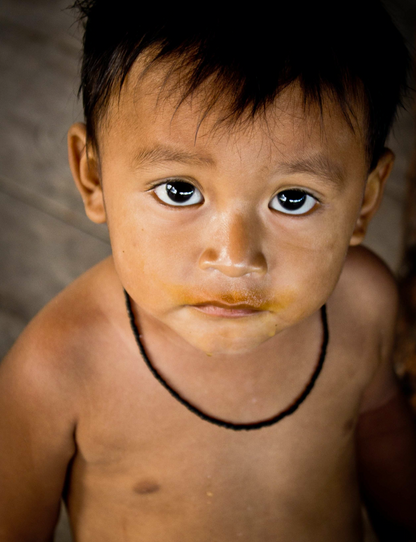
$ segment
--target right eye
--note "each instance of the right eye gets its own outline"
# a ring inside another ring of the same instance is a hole
[[[157,186],[154,190],[154,192],[159,199],[165,204],[173,206],[191,206],[202,202],[203,198],[201,193],[198,188],[185,181],[175,180],[169,180],[164,183]]]

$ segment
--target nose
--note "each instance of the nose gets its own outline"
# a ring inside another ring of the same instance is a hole
[[[251,274],[264,275],[268,269],[266,259],[261,250],[260,243],[261,226],[252,218],[238,214],[231,217],[223,216],[211,222],[208,241],[199,259],[199,267],[203,270],[215,270],[227,276],[236,278]]]

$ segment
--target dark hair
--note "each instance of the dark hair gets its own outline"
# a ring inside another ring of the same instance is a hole
[[[136,2],[132,0],[77,0],[74,5],[84,25],[83,56],[80,90],[82,94],[89,143],[97,147],[97,125],[104,115],[111,96],[120,91],[128,73],[137,58],[144,52],[154,51],[151,66],[169,60],[171,78],[180,81],[181,102],[209,80],[212,90],[206,105],[205,114],[217,103],[227,101],[227,121],[234,122],[244,117],[253,119],[275,101],[280,92],[296,81],[303,91],[305,105],[317,103],[322,111],[323,100],[329,96],[338,102],[350,127],[359,103],[365,113],[367,152],[370,170],[376,165],[395,117],[398,105],[402,105],[409,65],[409,54],[403,39],[379,0],[350,0],[346,2],[315,0],[278,0],[266,6],[257,4],[238,5],[238,11],[232,11],[229,6],[218,12],[208,3],[194,4],[194,11],[180,3],[169,3],[170,7],[154,2]]]

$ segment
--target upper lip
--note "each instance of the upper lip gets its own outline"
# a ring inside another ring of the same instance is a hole
[[[203,302],[194,304],[194,306],[214,306],[226,309],[233,310],[249,310],[258,311],[262,310],[261,308],[251,305],[243,303],[233,304],[227,304],[222,302],[214,301],[205,301],[207,302]]]

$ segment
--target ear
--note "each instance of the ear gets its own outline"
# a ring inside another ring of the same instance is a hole
[[[350,246],[358,245],[362,242],[365,236],[369,223],[379,207],[383,195],[385,184],[393,167],[395,157],[393,153],[390,149],[385,148],[376,166],[369,175],[367,180],[360,212],[350,242]]]
[[[102,223],[106,222],[106,218],[102,188],[99,169],[99,164],[97,156],[93,150],[89,149],[87,154],[87,143],[86,126],[82,123],[76,123],[71,126],[68,133],[68,151],[70,168],[76,185],[83,199],[86,214],[90,220],[96,223]]]

